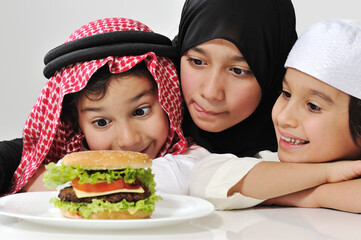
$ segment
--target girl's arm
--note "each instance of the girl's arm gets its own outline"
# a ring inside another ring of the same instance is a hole
[[[309,207],[314,208],[319,207],[335,209],[343,211],[357,213],[361,213],[361,178],[337,183],[324,184],[317,187],[305,190],[268,200],[263,204],[268,205],[282,205],[286,206]]]
[[[334,183],[352,179],[361,175],[361,161],[337,161],[339,162],[321,163],[290,163],[268,162],[261,162],[251,169],[248,174],[232,187],[228,190],[228,196],[230,196],[236,192],[238,192],[245,196],[260,199],[267,199],[285,195],[291,193],[318,186],[325,183]]]

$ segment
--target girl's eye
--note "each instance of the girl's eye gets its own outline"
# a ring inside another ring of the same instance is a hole
[[[251,76],[253,75],[252,71],[243,69],[241,68],[231,68],[230,70],[236,77],[240,77],[242,78],[247,76]]]
[[[201,60],[193,58],[188,58],[188,61],[192,62],[193,64],[199,66],[204,65],[204,62]]]
[[[310,110],[314,112],[318,112],[321,111],[321,108],[318,106],[312,103],[307,103],[308,106]]]
[[[151,107],[147,106],[148,107],[141,107],[136,109],[133,113],[134,116],[137,116],[142,117],[148,115]]]
[[[291,94],[288,92],[284,90],[283,89],[281,94],[284,96],[284,97],[288,99],[289,98],[291,98]]]
[[[248,73],[250,72],[239,68],[231,68],[231,72],[232,71],[237,75],[239,75]]]
[[[106,127],[109,123],[110,121],[107,119],[100,119],[96,120],[92,123],[94,124],[98,127],[102,128]]]

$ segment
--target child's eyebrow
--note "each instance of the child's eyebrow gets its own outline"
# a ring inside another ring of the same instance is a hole
[[[97,112],[102,111],[102,109],[100,106],[99,108],[93,107],[85,107],[87,108],[83,108],[79,111],[82,112]]]
[[[325,94],[319,91],[312,89],[310,89],[310,93],[311,95],[315,95],[319,97],[332,104],[335,102],[332,99],[332,98]]]
[[[201,48],[197,47],[194,47],[190,49],[190,50],[203,54],[207,53]]]
[[[133,103],[137,101],[143,97],[144,96],[149,94],[154,95],[156,95],[156,89],[149,89],[151,90],[146,90],[140,93],[127,101],[130,103]],[[103,108],[101,107],[87,107],[82,109],[81,108],[80,112],[98,112],[103,110]]]
[[[150,94],[152,95],[156,95],[156,90],[154,89],[148,89],[150,90],[146,90],[142,92],[130,99],[129,100],[128,102],[132,103],[138,101],[140,99],[144,96]]]
[[[313,89],[309,89],[309,91],[310,95],[314,95],[319,97],[323,99],[331,104],[335,103],[334,102],[331,97],[330,97],[324,93]],[[287,85],[288,85],[288,83],[286,77],[283,78],[283,83]]]
[[[231,60],[236,61],[246,62],[245,58],[242,56],[235,55],[231,57]],[[192,50],[201,54],[206,54],[206,50],[205,52],[202,48],[196,47],[194,47],[189,50]]]

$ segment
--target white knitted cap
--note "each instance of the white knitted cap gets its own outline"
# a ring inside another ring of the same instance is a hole
[[[317,23],[313,25],[304,32],[297,41],[290,52],[284,67],[291,67],[314,77],[342,91],[361,100],[361,21],[338,19],[334,19]]]

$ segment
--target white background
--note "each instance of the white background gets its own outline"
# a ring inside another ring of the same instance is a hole
[[[32,107],[40,93],[46,79],[42,74],[43,66],[43,57],[48,51],[64,42],[70,34],[84,24],[97,19],[108,17],[128,17],[142,22],[149,26],[152,30],[172,38],[177,34],[177,28],[184,0],[0,0],[0,116],[0,140],[7,140],[21,136],[23,126]],[[318,21],[331,18],[349,18],[361,20],[359,0],[293,0],[297,19],[297,30],[300,35],[308,26]]]

